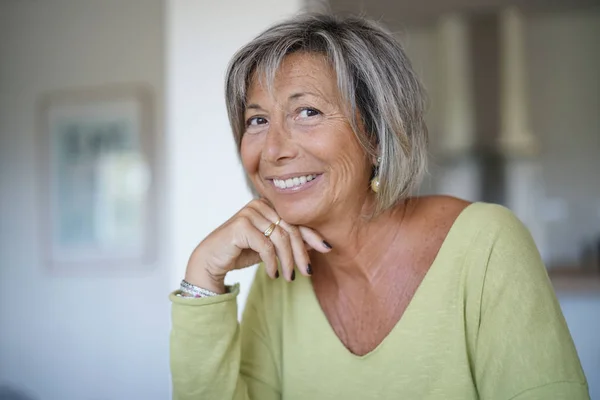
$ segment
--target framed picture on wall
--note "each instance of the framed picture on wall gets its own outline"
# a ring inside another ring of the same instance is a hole
[[[52,269],[83,270],[87,269],[136,268],[148,265],[154,259],[155,243],[155,202],[153,179],[156,171],[154,163],[154,134],[151,91],[144,86],[123,85],[49,93],[40,100],[39,157],[41,236],[45,261]]]

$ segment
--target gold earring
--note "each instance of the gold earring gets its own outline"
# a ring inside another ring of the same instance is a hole
[[[373,192],[378,193],[380,184],[379,176],[377,174],[371,181],[370,185]]]
[[[375,175],[373,179],[372,179],[370,184],[372,192],[378,193],[380,185],[379,173],[378,169],[381,162],[381,157],[377,157],[377,162],[375,168]]]

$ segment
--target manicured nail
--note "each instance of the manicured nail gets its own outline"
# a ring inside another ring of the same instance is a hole
[[[294,281],[295,279],[295,271],[296,270],[292,271],[291,277],[291,281]]]
[[[310,262],[307,266],[306,271],[309,275],[312,275],[312,270]]]
[[[279,272],[280,271],[276,270],[275,274],[275,278],[276,280],[279,276]]]
[[[323,243],[326,248],[331,249],[332,249],[332,247],[327,241],[323,240]]]

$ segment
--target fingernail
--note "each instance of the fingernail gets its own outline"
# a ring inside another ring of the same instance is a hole
[[[275,274],[275,278],[276,280],[279,276],[279,272],[280,271],[276,270]]]
[[[296,270],[292,271],[291,278],[292,281],[296,280],[295,279],[295,271]]]
[[[307,266],[306,271],[309,275],[312,275],[312,270],[310,262]]]
[[[328,248],[328,249],[332,249],[332,247],[327,241],[323,240],[323,242],[324,246]]]

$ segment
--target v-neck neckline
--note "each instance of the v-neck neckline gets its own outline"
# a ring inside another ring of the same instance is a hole
[[[326,326],[328,340],[335,342],[336,348],[340,348],[342,352],[357,360],[365,360],[375,355],[401,330],[407,317],[415,307],[417,307],[426,289],[428,282],[432,280],[443,256],[447,250],[448,244],[454,236],[457,229],[465,215],[477,204],[481,204],[476,202],[465,207],[459,214],[452,224],[431,264],[399,319],[385,337],[379,342],[375,348],[363,355],[358,355],[352,352],[344,345],[342,341],[336,333],[321,306],[315,292],[311,281],[307,280],[310,292],[310,297],[311,307],[315,307],[319,320],[319,324]]]

